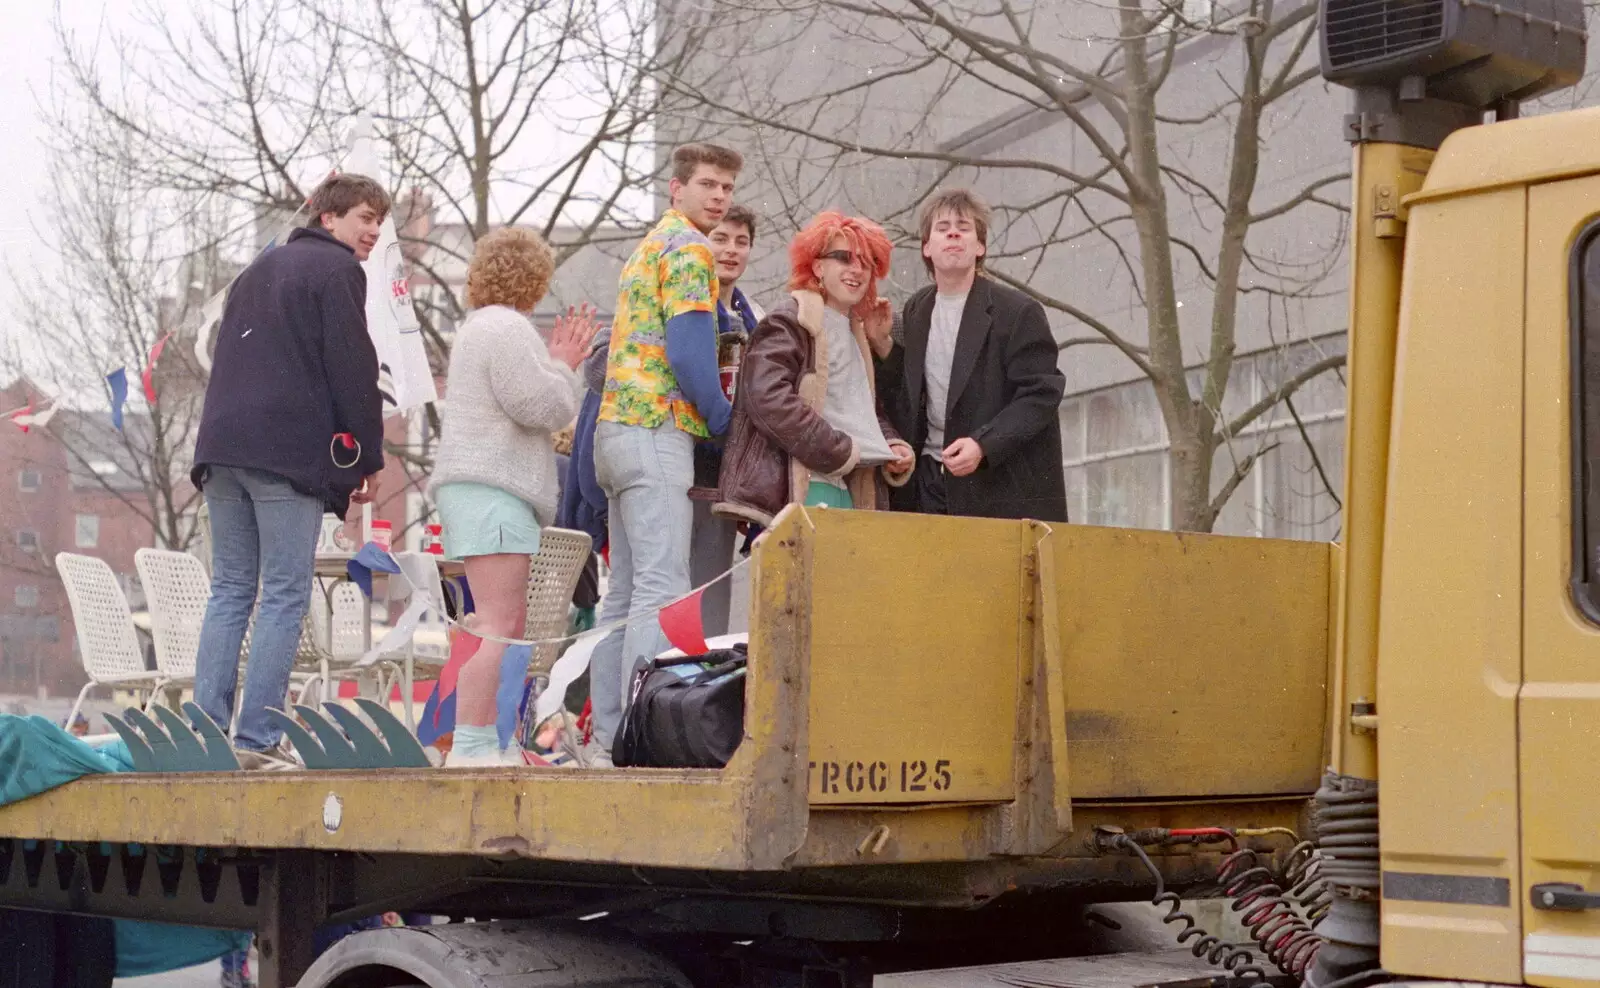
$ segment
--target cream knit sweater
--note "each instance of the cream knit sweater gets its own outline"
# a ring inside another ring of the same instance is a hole
[[[430,499],[442,485],[454,482],[473,482],[501,488],[529,502],[542,526],[554,523],[559,490],[552,435],[573,421],[580,406],[581,384],[576,374],[550,356],[543,340],[529,318],[505,306],[492,306],[475,310],[460,324],[452,349],[447,377],[441,442],[428,488]]]

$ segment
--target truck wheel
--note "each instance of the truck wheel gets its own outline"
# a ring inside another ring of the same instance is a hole
[[[612,933],[530,922],[492,922],[374,929],[349,935],[319,957],[298,983],[297,988],[593,988],[694,988],[673,963],[629,938]]]

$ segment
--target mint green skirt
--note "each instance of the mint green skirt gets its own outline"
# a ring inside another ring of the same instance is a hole
[[[853,500],[848,490],[826,482],[812,479],[809,484],[805,501],[806,506],[826,506],[832,508],[853,509]]]
[[[435,497],[442,529],[443,550],[447,559],[457,562],[470,557],[499,554],[537,554],[540,546],[540,527],[532,506],[517,496],[497,487],[469,482],[454,482],[440,486]]]

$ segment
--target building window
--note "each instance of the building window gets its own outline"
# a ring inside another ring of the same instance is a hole
[[[1312,379],[1295,392],[1293,412],[1281,405],[1256,420],[1215,451],[1211,478],[1214,497],[1237,469],[1249,462],[1251,469],[1215,518],[1213,533],[1325,541],[1338,538],[1343,461],[1344,388],[1340,376],[1330,371]],[[1141,380],[1068,397],[1060,408],[1069,518],[1089,524],[1152,529],[1171,526],[1169,443],[1154,390],[1149,380]],[[1239,357],[1234,363],[1220,418],[1233,418],[1314,362],[1345,352],[1343,336],[1301,342]],[[1190,393],[1199,393],[1200,371],[1190,372]]]
[[[18,585],[14,591],[14,604],[20,608],[33,608],[38,606],[39,600],[39,591],[37,586],[29,585]]]
[[[75,543],[78,548],[96,548],[98,544],[100,527],[98,515],[90,514],[77,514],[75,521]]]
[[[38,552],[39,544],[38,532],[31,530],[23,529],[15,531],[15,539],[17,547],[26,552]]]
[[[18,475],[18,485],[21,492],[31,493],[39,491],[42,481],[40,471],[32,469],[22,469]]]

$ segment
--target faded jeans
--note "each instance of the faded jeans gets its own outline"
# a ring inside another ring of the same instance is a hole
[[[276,745],[282,732],[268,721],[265,710],[284,706],[303,621],[309,607],[316,548],[324,509],[320,499],[296,491],[285,478],[265,471],[219,466],[209,468],[203,488],[210,519],[213,559],[211,592],[199,640],[195,692],[197,704],[224,730],[232,719],[240,651],[260,587],[260,603],[254,627],[235,746],[260,751]]]
[[[599,621],[603,624],[634,618],[624,627],[610,632],[595,649],[591,661],[591,695],[596,742],[610,751],[621,719],[627,686],[637,668],[671,647],[657,622],[658,609],[690,590],[689,573],[692,513],[688,492],[693,483],[693,438],[669,422],[654,429],[603,421],[597,424],[595,440],[596,479],[607,496],[611,574]]]
[[[693,501],[692,543],[690,561],[690,587],[697,587],[724,573],[732,566],[737,540],[737,524],[734,520],[713,515],[709,501]],[[701,598],[704,633],[709,638],[729,634],[733,582],[732,578],[722,580],[704,590]]]

